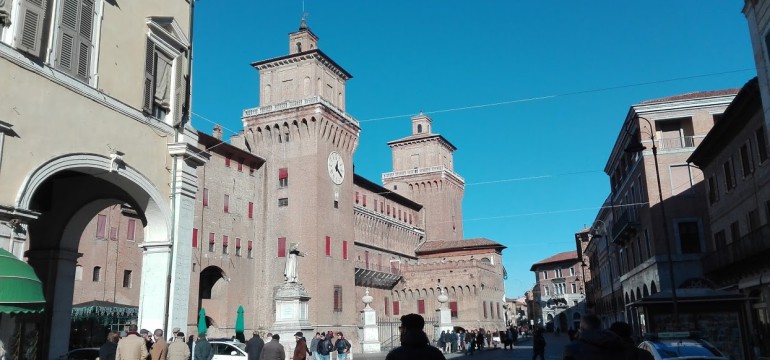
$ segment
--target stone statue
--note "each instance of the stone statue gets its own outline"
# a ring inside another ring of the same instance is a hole
[[[289,254],[286,263],[284,273],[286,283],[298,283],[297,256],[305,256],[298,249],[298,243],[291,243],[289,250]]]

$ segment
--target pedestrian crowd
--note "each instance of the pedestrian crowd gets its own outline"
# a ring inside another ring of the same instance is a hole
[[[526,330],[522,327],[518,327],[510,326],[502,332],[498,329],[492,330],[483,329],[483,328],[467,330],[459,328],[449,331],[442,331],[436,340],[436,345],[444,354],[451,353],[464,353],[471,356],[476,350],[480,351],[491,348],[497,348],[501,343],[504,349],[515,349],[515,344],[519,338],[525,336]]]

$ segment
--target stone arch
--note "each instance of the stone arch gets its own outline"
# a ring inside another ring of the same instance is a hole
[[[265,131],[265,136],[266,142],[271,143],[273,142],[271,126],[266,126],[264,127]]]
[[[284,122],[283,124],[282,131],[283,139],[285,142],[289,142],[291,134],[289,126],[287,122]]]
[[[300,129],[298,121],[296,119],[292,121],[292,132],[293,134],[296,139],[300,139]]]
[[[414,297],[413,291],[410,288],[408,292],[408,297],[411,299],[415,298]]]
[[[630,303],[630,299],[628,293],[626,292],[624,296],[625,298],[625,305],[628,305]]]
[[[435,290],[434,288],[430,288],[431,297],[435,296]]]
[[[476,285],[473,285],[472,288],[472,294],[474,295],[478,295],[478,293]]]
[[[636,290],[636,300],[641,299],[641,291],[639,287],[637,287]]]
[[[304,133],[305,136],[309,136],[309,129],[307,121],[304,117],[301,121],[301,128]]]
[[[450,289],[450,293],[451,295],[455,295],[456,296],[457,294],[456,289],[453,285]]]
[[[424,287],[421,291],[423,297],[427,297],[427,291]]]
[[[277,143],[281,143],[283,142],[283,138],[281,133],[281,129],[279,125],[278,124],[274,124],[276,125],[273,125],[273,136],[275,136],[277,140]]]
[[[656,284],[654,280],[651,283],[650,290],[651,294],[654,294],[658,292]]]
[[[409,184],[409,190],[412,191],[413,191],[413,185],[411,184]]]
[[[214,308],[218,309],[226,306],[228,287],[228,278],[223,270],[217,266],[208,266],[201,271],[199,275],[198,309],[203,308],[213,309]],[[207,326],[216,326],[217,320],[212,312],[207,312]]]
[[[646,297],[650,295],[648,289],[647,285],[645,283],[643,286],[643,291],[642,293],[644,297]]]

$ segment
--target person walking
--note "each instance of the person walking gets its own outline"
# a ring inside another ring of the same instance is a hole
[[[150,352],[150,360],[166,360],[167,350],[167,343],[163,336],[164,331],[160,329],[156,329],[153,334],[154,338],[154,342],[151,347]]]
[[[149,352],[145,344],[145,340],[137,331],[137,325],[133,324],[129,326],[129,329],[127,335],[117,343],[115,360],[146,360],[149,354]]]
[[[337,332],[337,340],[335,344],[335,347],[337,351],[337,360],[347,360],[348,354],[350,353],[351,345],[349,341],[345,338],[343,332]]]
[[[563,360],[581,360],[585,359],[596,360],[611,360],[624,359],[627,346],[621,337],[610,331],[601,329],[601,321],[596,315],[590,314],[585,316],[581,319],[580,326],[580,331],[576,341],[569,344],[564,347],[563,356]]]
[[[292,355],[292,360],[305,360],[307,355],[308,351],[306,340],[302,332],[296,332],[294,335],[296,343],[294,350],[293,357]]]
[[[107,335],[107,341],[100,347],[99,352],[99,360],[115,360],[116,357],[117,345],[119,338],[119,334],[115,331],[110,331]]]
[[[284,348],[279,342],[280,336],[277,334],[271,336],[272,337],[270,341],[265,344],[260,355],[260,360],[285,360],[285,353]]]
[[[476,337],[475,332],[476,331],[468,331],[465,336],[465,340],[466,346],[465,355],[473,355],[474,348],[475,344],[474,342]]]
[[[535,330],[533,338],[533,353],[532,360],[536,360],[539,355],[541,360],[545,360],[544,352],[545,352],[546,343],[542,327]]]
[[[309,350],[312,354],[314,359],[319,359],[318,350],[318,344],[320,341],[320,333],[316,332],[315,336],[313,338],[310,343]]]
[[[265,344],[263,340],[260,337],[258,331],[254,330],[252,338],[247,341],[245,350],[248,355],[248,360],[259,360],[260,355]]]
[[[200,333],[198,340],[195,344],[193,354],[194,360],[210,360],[213,358],[214,354],[213,348],[206,338],[206,333]]]
[[[423,330],[425,322],[423,317],[414,313],[401,316],[401,326],[399,326],[401,346],[390,351],[384,360],[420,359],[418,360],[446,360],[441,351],[431,345],[426,334]]]
[[[166,360],[190,360],[191,353],[187,345],[184,340],[185,334],[179,330],[174,333],[174,339],[168,346]]]

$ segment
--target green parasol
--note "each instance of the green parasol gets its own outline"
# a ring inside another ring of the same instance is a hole
[[[238,310],[237,311],[237,315],[235,324],[235,328],[236,338],[242,342],[245,342],[244,327],[245,329],[244,322],[244,310],[242,306],[239,306]]]
[[[199,313],[198,326],[198,333],[201,334],[205,334],[207,331],[206,315],[204,307],[203,309],[202,307]]]

